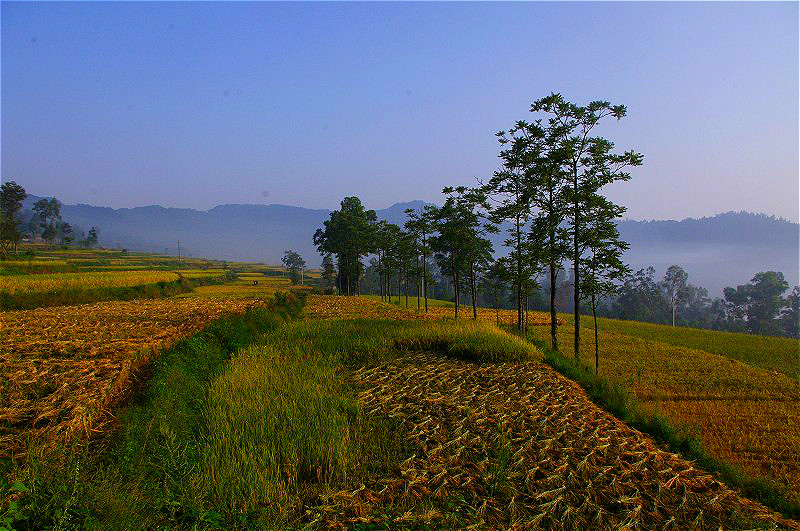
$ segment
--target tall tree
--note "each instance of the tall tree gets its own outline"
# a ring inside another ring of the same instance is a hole
[[[306,264],[305,260],[301,256],[300,254],[292,250],[286,250],[281,261],[286,269],[289,271],[291,280],[294,285],[300,283]]]
[[[5,253],[12,249],[17,253],[17,245],[21,239],[20,222],[18,215],[22,208],[22,203],[27,196],[27,194],[23,187],[18,184],[14,181],[8,181],[0,185],[0,244]]]
[[[450,272],[455,292],[455,317],[458,318],[461,292],[468,289],[472,295],[473,318],[477,319],[477,275],[481,265],[489,259],[493,250],[490,242],[485,236],[489,233],[497,232],[497,227],[484,218],[487,206],[485,194],[481,191],[462,187],[446,187],[442,192],[448,195],[443,206],[437,210],[434,225],[437,235],[431,239],[431,246],[441,269]],[[470,285],[465,286],[461,283],[465,273]]]
[[[593,201],[585,212],[585,238],[588,255],[581,263],[581,292],[583,297],[589,300],[594,324],[595,362],[596,375],[599,369],[599,344],[597,318],[597,302],[600,297],[616,293],[620,282],[630,271],[622,261],[622,256],[629,247],[627,243],[621,240],[615,221],[624,211],[624,209],[599,196],[595,196]]]
[[[582,250],[585,245],[585,221],[583,214],[588,205],[604,186],[613,182],[629,180],[631,175],[623,170],[630,166],[639,166],[642,162],[642,155],[633,151],[617,154],[612,152],[615,144],[604,138],[591,135],[594,129],[605,117],[612,117],[618,120],[625,116],[627,111],[625,105],[612,105],[606,101],[593,101],[584,107],[568,102],[559,94],[554,93],[533,103],[530,111],[544,113],[548,118],[547,135],[553,139],[553,150],[561,155],[560,164],[569,185],[565,189],[565,202],[568,206],[566,218],[571,241],[574,282],[574,343],[575,357],[579,360],[580,342],[580,281]]]
[[[417,246],[418,252],[421,257],[420,283],[418,290],[423,296],[425,313],[428,313],[428,281],[429,277],[428,268],[428,257],[431,253],[430,244],[430,239],[433,232],[433,225],[436,214],[436,208],[430,205],[425,205],[422,209],[418,211],[411,209],[406,209],[407,220],[405,224],[406,230],[415,235],[417,242]]]
[[[42,229],[42,237],[50,246],[58,235],[57,222],[61,220],[60,203],[54,197],[49,199],[42,198],[33,205],[33,210],[37,215],[40,221],[40,225]]]
[[[355,295],[359,292],[359,281],[364,269],[361,258],[374,251],[374,230],[373,225],[378,221],[374,210],[366,210],[360,200],[356,197],[347,197],[341,202],[340,209],[332,212],[329,219],[324,222],[324,227],[315,232],[313,240],[320,254],[335,254],[337,258],[337,265],[339,272],[339,291],[344,294]]]
[[[688,274],[680,266],[672,265],[666,271],[663,282],[664,289],[666,296],[671,308],[672,326],[675,327],[676,311],[676,307],[687,297],[687,288]]]
[[[329,254],[325,254],[322,261],[322,267],[321,276],[323,283],[326,292],[332,292],[336,279],[336,271],[332,256]]]
[[[533,268],[528,251],[526,229],[530,220],[534,191],[532,180],[543,147],[544,131],[538,123],[532,124],[519,120],[509,131],[499,131],[496,135],[501,146],[499,156],[503,165],[482,187],[482,191],[490,196],[492,201],[491,220],[495,223],[509,222],[508,237],[503,244],[511,249],[506,266],[516,293],[517,329],[521,334],[524,329],[524,304],[526,288],[533,273]]]

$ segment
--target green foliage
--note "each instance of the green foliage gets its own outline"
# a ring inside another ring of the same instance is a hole
[[[377,220],[375,210],[366,210],[357,197],[346,197],[341,203],[340,210],[334,211],[330,214],[330,218],[324,222],[324,228],[316,230],[313,238],[314,243],[321,254],[336,254],[340,282],[339,291],[343,294],[357,294],[359,281],[363,271],[362,257],[374,251],[375,247],[373,225]]]
[[[282,263],[290,273],[290,277],[293,284],[298,284],[301,280],[301,275],[306,265],[305,260],[296,251],[290,250],[286,250],[282,259]]]
[[[18,243],[21,239],[21,234],[19,229],[20,221],[17,216],[22,208],[22,202],[28,196],[23,187],[19,185],[14,181],[8,181],[0,184],[0,243],[4,252],[8,251]]]
[[[724,292],[725,298],[729,306],[729,316],[735,320],[744,320],[744,325],[749,332],[757,334],[770,335],[777,335],[780,331],[780,324],[776,318],[786,305],[786,301],[781,296],[789,287],[782,272],[767,271],[756,274],[748,284],[739,286],[735,289],[730,287],[725,288]]]

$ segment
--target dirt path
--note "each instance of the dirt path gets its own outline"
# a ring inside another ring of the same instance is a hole
[[[797,523],[780,519],[761,505],[741,497],[708,474],[677,455],[658,449],[651,439],[621,423],[592,403],[578,385],[540,363],[477,365],[427,353],[412,353],[392,363],[358,369],[352,377],[361,390],[359,398],[366,414],[391,417],[403,425],[416,453],[400,465],[394,476],[378,480],[355,491],[335,493],[324,499],[315,519],[326,526],[385,521],[410,524],[500,527],[712,529],[752,527],[757,521],[798,529]],[[404,511],[413,504],[426,510]]]

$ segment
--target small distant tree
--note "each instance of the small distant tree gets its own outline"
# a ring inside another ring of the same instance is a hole
[[[407,218],[405,225],[406,230],[415,236],[418,255],[421,255],[421,267],[419,273],[419,280],[418,293],[421,292],[424,299],[424,304],[425,312],[428,313],[428,280],[429,276],[428,267],[428,257],[431,253],[430,244],[430,239],[434,229],[433,224],[435,216],[435,208],[430,205],[426,205],[419,212],[409,208],[405,211]]]
[[[336,271],[333,259],[330,254],[326,254],[323,258],[322,263],[322,269],[321,276],[326,293],[332,293],[336,280]]]
[[[672,265],[667,270],[664,277],[663,284],[667,300],[671,306],[672,326],[675,327],[676,309],[678,306],[687,296],[687,286],[688,274],[680,266]]]
[[[282,263],[289,272],[292,283],[297,284],[301,282],[301,276],[306,264],[305,260],[296,252],[292,250],[286,250],[282,259]]]
[[[22,208],[22,203],[27,196],[26,192],[23,187],[11,180],[0,185],[0,243],[4,252],[8,252],[12,249],[16,253],[18,244],[21,239],[20,222],[18,215]]]
[[[86,238],[80,243],[85,247],[89,248],[93,247],[98,243],[98,237],[99,229],[93,225],[88,232]]]
[[[356,295],[360,290],[360,278],[364,270],[364,266],[361,259],[375,250],[374,227],[377,221],[375,210],[366,210],[358,197],[346,197],[341,202],[340,209],[331,213],[329,219],[324,222],[323,228],[317,230],[314,235],[313,240],[320,254],[335,254],[337,259],[339,290],[341,294]]]
[[[434,224],[437,235],[431,239],[431,247],[441,270],[449,272],[453,281],[455,297],[455,318],[458,319],[461,293],[468,288],[472,295],[473,319],[477,319],[477,291],[476,280],[481,264],[487,263],[493,250],[490,241],[483,236],[490,232],[497,232],[496,227],[482,216],[481,212],[486,206],[486,198],[482,192],[461,187],[454,188],[448,187],[442,191],[448,195],[443,206],[437,209]],[[464,286],[461,281],[465,273],[470,286]]]
[[[735,289],[730,287],[725,288],[723,292],[731,313],[738,318],[744,317],[747,331],[754,334],[771,335],[776,335],[780,333],[780,326],[777,317],[788,302],[780,296],[789,288],[782,272],[767,271],[756,274],[748,284],[739,286]]]
[[[509,276],[507,261],[504,257],[494,261],[485,268],[481,277],[480,286],[480,291],[491,297],[496,315],[496,323],[499,327],[500,322],[499,315],[500,301],[506,289],[506,283]]]
[[[800,286],[795,286],[790,294],[786,297],[786,304],[780,316],[783,334],[789,337],[797,338],[800,337]]]
[[[33,210],[39,218],[40,224],[42,230],[41,237],[51,246],[59,234],[57,223],[61,220],[61,210],[60,203],[54,197],[49,199],[42,198],[33,205]]]
[[[58,225],[58,231],[62,246],[63,245],[71,245],[74,241],[74,231],[71,225],[67,222],[63,222]]]

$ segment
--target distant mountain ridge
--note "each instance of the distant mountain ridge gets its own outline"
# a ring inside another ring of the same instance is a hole
[[[312,242],[313,234],[329,216],[331,210],[282,205],[225,204],[206,210],[152,206],[114,209],[83,204],[69,205],[63,204],[62,215],[65,220],[85,230],[92,226],[100,227],[100,244],[141,251],[177,253],[178,240],[183,254],[221,259],[261,261],[278,264],[286,248],[298,251],[312,267],[319,265],[320,259]],[[690,282],[707,288],[713,296],[719,295],[723,287],[746,283],[757,272],[765,270],[783,271],[792,286],[800,282],[800,225],[772,216],[742,212],[726,212],[712,217],[649,221],[621,220],[618,225],[622,238],[632,244],[625,259],[634,270],[653,265],[661,276],[669,265],[678,264],[688,270]],[[379,218],[398,224],[404,223],[406,208],[420,209],[426,202],[417,200],[398,203],[376,211]],[[495,249],[502,252],[503,234],[494,237]],[[24,202],[29,209],[39,197],[31,196]]]

